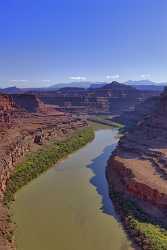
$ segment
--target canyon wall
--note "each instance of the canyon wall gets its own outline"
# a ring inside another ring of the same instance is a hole
[[[64,111],[68,111],[74,113],[99,114],[106,114],[119,115],[124,112],[129,110],[133,110],[136,104],[140,103],[147,98],[156,95],[156,92],[142,91],[137,90],[130,86],[116,82],[111,83],[106,85],[100,88],[92,88],[88,89],[76,88],[65,88],[55,91],[44,92],[38,93],[39,100],[40,98],[44,103],[57,105]]]
[[[12,111],[13,110],[16,108],[16,105],[13,100],[11,96],[4,94],[0,94],[0,110],[8,111]]]
[[[113,155],[108,162],[107,175],[111,189],[122,194],[130,199],[135,200],[138,204],[146,212],[152,216],[166,222],[167,208],[167,89],[164,90],[158,101],[156,99],[156,109],[154,109],[141,118],[143,119],[137,122],[136,126],[129,129],[121,139]]]
[[[29,124],[26,124],[26,127],[22,127],[22,131],[18,131],[16,128],[18,135],[16,136],[10,136],[10,131],[4,136],[9,138],[4,138],[5,142],[1,141],[0,152],[0,198],[3,198],[3,194],[5,190],[7,181],[9,178],[17,163],[20,159],[22,157],[29,151],[30,151],[34,148],[39,146],[35,143],[41,144],[45,144],[52,139],[60,139],[73,132],[75,129],[83,127],[87,125],[86,121],[82,121],[79,119],[75,119],[67,117],[60,118],[53,121],[53,117],[50,117],[50,121],[48,123],[45,123],[45,119],[48,119],[49,117],[39,117],[39,115],[36,119],[32,118],[30,122],[34,122],[36,126],[29,128],[27,126]],[[18,126],[22,126],[24,124],[19,122]],[[23,122],[27,122],[25,118]]]
[[[16,97],[0,94],[0,141],[1,139],[0,148],[0,250],[5,250],[16,249],[10,237],[10,232],[13,226],[9,222],[9,214],[7,208],[3,204],[3,198],[7,183],[17,164],[29,151],[35,151],[40,149],[41,145],[49,143],[52,140],[61,140],[69,136],[77,129],[79,129],[88,125],[86,121],[72,116],[66,113],[60,112],[53,106],[49,106],[42,103],[39,99],[32,95],[26,95],[16,96]]]
[[[11,97],[16,105],[17,105],[17,107],[21,108],[27,112],[34,113],[47,113],[45,114],[52,112],[56,113],[56,110],[59,116],[60,114],[61,113],[57,110],[55,105],[51,105],[45,104],[34,94],[30,94],[26,93],[28,94],[12,94]],[[63,116],[63,113],[62,114]]]
[[[1,139],[0,148],[0,200],[2,200],[6,185],[11,173],[13,172],[18,161],[29,151],[38,149],[40,145],[48,142],[52,139],[60,139],[71,134],[75,130],[82,127],[87,126],[87,122],[79,118],[73,116],[67,113],[57,110],[55,105],[44,104],[36,95],[30,94],[14,94],[12,95],[0,94],[0,141]]]

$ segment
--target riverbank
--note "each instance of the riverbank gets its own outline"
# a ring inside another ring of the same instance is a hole
[[[52,166],[59,160],[80,148],[86,144],[94,138],[94,132],[91,127],[87,127],[74,132],[68,139],[58,142],[54,141],[47,145],[42,146],[42,148],[35,152],[28,155],[21,163],[17,165],[15,170],[8,181],[6,190],[4,196],[4,205],[7,210],[14,198],[15,193],[22,187],[45,171]],[[5,216],[4,230],[1,235],[7,239],[9,243],[13,247],[5,249],[10,249],[14,248],[13,239],[13,226],[9,214]]]
[[[122,222],[127,232],[131,239],[139,248],[136,249],[153,250],[166,250],[167,248],[167,231],[165,227],[165,225],[159,224],[156,220],[152,218],[147,214],[140,208],[138,206],[134,201],[124,198],[120,193],[114,192],[111,188],[110,191],[110,196],[112,200],[114,203],[116,210],[119,214]]]
[[[156,217],[149,215],[152,213],[157,213],[156,209],[152,209],[152,211],[148,211],[147,204],[143,204],[133,197],[125,193],[125,189],[126,183],[122,183],[119,175],[113,167],[112,156],[108,162],[106,174],[109,186],[109,194],[124,227],[133,243],[137,246],[136,249],[147,250],[167,250],[167,225],[165,224],[165,220],[163,221]],[[126,172],[127,175],[130,175],[130,172]],[[121,173],[125,173],[123,169]],[[122,186],[122,189],[119,188]]]

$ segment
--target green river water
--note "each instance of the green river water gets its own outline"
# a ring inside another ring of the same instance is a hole
[[[112,203],[108,196],[108,190],[105,175],[105,169],[107,160],[115,147],[117,142],[117,130],[113,129],[101,129],[96,132],[94,140],[83,148],[74,153],[64,160],[60,161],[56,166],[52,168],[34,180],[17,192],[16,196],[16,200],[12,209],[13,216],[17,226],[16,235],[17,249],[20,250],[127,250],[131,249],[130,244],[126,237],[126,235],[116,218]]]

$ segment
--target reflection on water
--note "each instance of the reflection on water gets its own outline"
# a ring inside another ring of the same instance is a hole
[[[108,196],[108,190],[105,175],[105,169],[106,163],[117,142],[116,136],[118,131],[110,129],[105,130],[103,129],[96,132],[96,136],[94,141],[75,153],[71,155],[66,159],[58,163],[57,165],[23,188],[17,194],[13,210],[15,220],[17,225],[16,236],[18,250],[107,250],[125,250],[130,249],[130,245],[123,230],[116,219],[112,203]]]

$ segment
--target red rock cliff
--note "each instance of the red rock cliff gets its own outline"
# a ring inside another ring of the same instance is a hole
[[[129,130],[120,141],[118,146],[112,157],[110,159],[108,165],[107,173],[110,185],[113,189],[121,193],[130,198],[135,199],[144,210],[153,216],[156,216],[160,218],[165,218],[167,214],[167,91],[166,89],[162,95],[161,95],[159,104],[157,107],[157,111],[145,116],[142,121],[138,122],[137,126]]]
[[[0,95],[0,164],[0,249],[5,250],[13,249],[12,245],[7,239],[6,235],[9,231],[8,215],[8,211],[3,207],[3,195],[6,188],[7,182],[10,176],[14,170],[17,163],[27,152],[39,149],[40,145],[47,143],[51,139],[55,139],[59,140],[63,138],[71,133],[75,130],[82,127],[87,126],[87,122],[78,118],[75,118],[68,114],[65,114],[61,112],[57,112],[53,107],[47,107],[40,102],[36,104],[37,100],[32,96],[33,101],[29,104],[33,106],[33,102],[34,100],[35,109],[39,112],[33,113],[25,112],[26,108],[25,107],[23,111],[19,106],[24,107],[14,103],[13,98],[7,95]],[[22,95],[21,99],[25,101],[24,104],[28,107],[28,102],[26,103],[29,99],[26,95]]]
[[[3,94],[0,94],[0,110],[6,111],[10,111],[15,109],[16,107],[16,106],[11,96]]]
[[[49,105],[45,104],[34,94],[13,94],[12,97],[17,106],[23,109],[28,112],[33,113],[43,113],[54,112],[55,115],[56,111],[56,107],[53,105]],[[57,112],[60,116],[60,112],[57,111]]]

